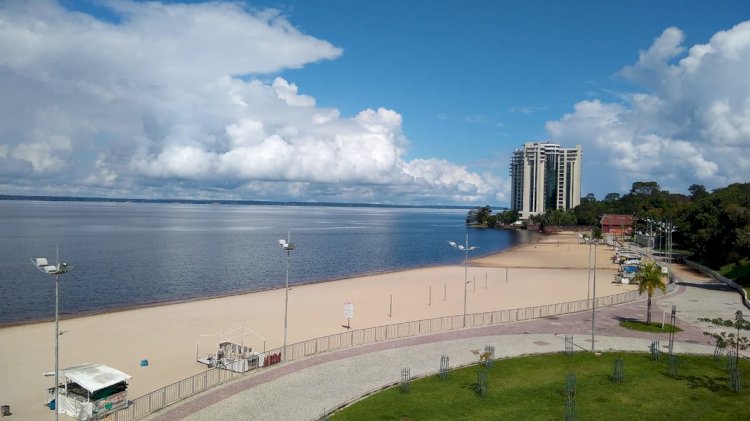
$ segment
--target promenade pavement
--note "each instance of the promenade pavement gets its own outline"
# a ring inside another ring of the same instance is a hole
[[[449,355],[451,368],[476,362],[477,358],[470,350],[494,346],[496,358],[564,351],[564,336],[573,335],[576,351],[591,351],[591,311],[562,316],[447,332],[372,344],[325,354],[276,366],[212,390],[153,415],[151,419],[162,421],[181,420],[310,420],[319,418],[324,411],[355,399],[371,391],[399,382],[402,368],[410,368],[412,377],[438,372],[441,355]],[[714,349],[712,338],[703,335],[703,331],[716,329],[697,320],[702,317],[732,318],[735,310],[749,311],[742,304],[739,294],[720,283],[684,267],[674,267],[674,273],[680,281],[676,291],[653,299],[652,319],[658,323],[664,316],[668,324],[672,305],[676,305],[677,325],[684,330],[675,334],[674,352],[711,354]],[[665,353],[668,345],[668,331],[661,334],[638,332],[619,327],[619,322],[628,319],[645,319],[646,301],[643,299],[622,305],[597,309],[595,320],[595,350],[647,351],[652,339],[659,339]]]

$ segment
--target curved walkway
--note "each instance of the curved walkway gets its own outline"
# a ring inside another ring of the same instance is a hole
[[[498,358],[540,353],[564,351],[564,335],[573,335],[577,350],[591,350],[591,311],[555,317],[447,332],[367,345],[313,357],[277,366],[210,391],[154,415],[150,418],[161,421],[176,420],[250,420],[254,419],[309,420],[318,418],[327,409],[333,408],[378,388],[398,382],[402,368],[410,368],[412,377],[437,372],[441,355],[449,355],[451,367],[472,363],[477,359],[471,351],[492,344]],[[653,299],[652,320],[659,322],[664,315],[668,323],[672,305],[677,305],[677,323],[684,331],[676,333],[674,351],[678,353],[713,353],[712,339],[702,334],[703,330],[713,330],[697,320],[701,317],[717,317],[730,318],[736,310],[746,311],[738,294],[722,284],[695,272],[675,267],[675,273],[682,282],[674,293]],[[595,350],[647,351],[652,339],[658,339],[666,352],[668,333],[658,334],[631,331],[618,326],[623,319],[643,319],[646,311],[645,299],[635,302],[596,310]]]

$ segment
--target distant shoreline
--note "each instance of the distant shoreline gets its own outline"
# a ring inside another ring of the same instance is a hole
[[[17,195],[0,195],[0,200],[11,201],[38,201],[61,202],[102,202],[125,203],[182,204],[211,205],[282,206],[292,206],[362,208],[385,208],[408,209],[435,209],[468,210],[474,208],[471,206],[445,205],[409,205],[366,203],[324,202],[269,201],[249,200],[205,199],[162,199],[128,198],[88,197],[64,196],[53,196],[37,195],[33,196]],[[504,210],[504,207],[493,207],[493,209]]]

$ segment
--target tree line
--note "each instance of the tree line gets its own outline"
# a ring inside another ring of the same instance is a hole
[[[651,181],[633,183],[628,194],[609,193],[600,201],[591,193],[581,199],[580,205],[569,211],[549,209],[542,215],[533,216],[529,222],[547,225],[579,225],[598,226],[603,214],[628,214],[636,217],[635,231],[646,232],[654,229],[655,222],[674,224],[675,230],[672,236],[673,248],[688,252],[695,259],[711,267],[717,268],[729,264],[737,264],[750,258],[750,183],[737,183],[709,191],[702,185],[695,184],[688,187],[689,195],[662,190],[657,182]],[[466,217],[467,224],[491,227],[507,226],[519,219],[518,211],[509,211],[493,214],[489,206],[473,208]]]
[[[466,218],[466,224],[472,226],[476,226],[492,228],[499,228],[510,225],[519,220],[520,214],[515,210],[507,210],[492,215],[492,210],[491,206],[487,205],[482,207],[477,207],[469,211]]]

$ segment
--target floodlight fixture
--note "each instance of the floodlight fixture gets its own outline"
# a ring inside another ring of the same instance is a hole
[[[287,332],[288,330],[288,307],[289,285],[289,276],[290,252],[295,249],[295,244],[291,242],[291,235],[288,231],[288,239],[279,239],[278,242],[283,252],[285,250],[287,255],[286,264],[286,273],[285,296],[284,326],[284,330],[282,354],[282,361],[286,361]]]
[[[458,244],[452,241],[448,241],[448,244],[453,248],[457,250],[465,252],[464,265],[465,272],[464,287],[464,296],[463,319],[463,327],[466,327],[467,301],[468,268],[467,266],[468,256],[468,252],[475,250],[479,248],[478,246],[469,246],[469,237],[466,233],[465,245]]]
[[[55,351],[54,392],[54,408],[55,420],[59,420],[59,337],[61,333],[59,329],[59,277],[74,268],[67,263],[59,263],[59,245],[56,249],[56,261],[55,265],[51,265],[46,258],[42,257],[32,258],[31,261],[38,270],[46,274],[55,275]]]

